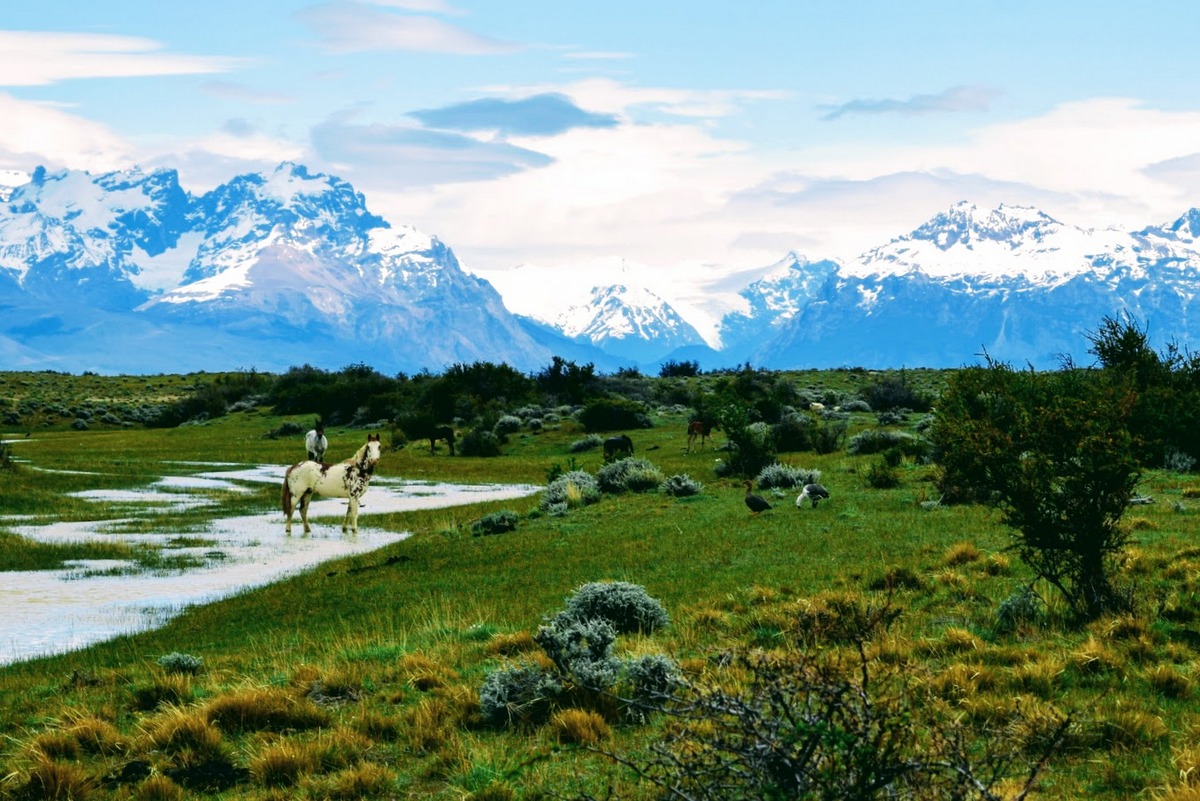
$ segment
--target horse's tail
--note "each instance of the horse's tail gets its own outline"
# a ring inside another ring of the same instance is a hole
[[[290,467],[285,474],[282,490],[281,503],[284,515],[289,517],[293,514],[294,498],[290,486],[290,478],[293,468]]]

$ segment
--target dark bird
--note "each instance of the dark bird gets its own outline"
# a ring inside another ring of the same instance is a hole
[[[753,484],[749,481],[745,482],[746,490],[744,501],[748,508],[755,514],[772,508],[770,504],[762,497],[751,492]]]
[[[821,499],[828,499],[830,496],[828,490],[821,485],[816,483],[810,483],[805,485],[796,500],[796,504],[797,508],[802,508],[805,501],[810,500],[814,509]]]

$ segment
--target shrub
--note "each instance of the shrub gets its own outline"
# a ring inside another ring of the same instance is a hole
[[[548,720],[556,700],[564,690],[558,677],[535,663],[522,663],[517,665],[498,669],[487,675],[479,692],[480,709],[483,719],[492,725],[503,726],[518,724],[525,725],[539,724]]]
[[[899,486],[901,482],[899,473],[895,466],[884,457],[871,463],[865,475],[864,480],[868,486],[874,489],[891,489]]]
[[[599,618],[610,622],[618,633],[650,632],[669,625],[669,616],[659,601],[649,596],[642,586],[626,582],[591,582],[580,586],[567,600],[567,605],[554,619],[564,623]]]
[[[177,673],[195,675],[202,669],[203,658],[188,654],[173,652],[160,657],[156,663],[168,673]]]
[[[1112,584],[1130,534],[1120,523],[1140,477],[1129,422],[1136,396],[1128,384],[1102,372],[1067,369],[1052,373],[1018,372],[1001,363],[989,362],[988,366],[955,371],[939,403],[937,420],[931,431],[942,469],[941,490],[949,498],[980,499],[1000,509],[1002,522],[1011,528],[1019,557],[1040,577],[1060,591],[1074,613],[1086,620],[1129,608],[1129,599]]]
[[[571,453],[577,453],[589,451],[599,448],[603,443],[603,437],[597,434],[589,434],[583,438],[572,442],[567,449]]]
[[[504,415],[499,418],[493,429],[495,433],[501,436],[515,433],[520,430],[522,423],[521,418],[513,415]]]
[[[678,664],[670,657],[660,654],[647,654],[628,660],[625,666],[625,678],[629,685],[631,699],[637,706],[652,703],[662,703],[677,690],[683,686],[683,680]]]
[[[462,436],[458,441],[458,449],[461,456],[476,457],[496,457],[502,454],[500,437],[494,432],[486,429],[473,429]]]
[[[811,450],[813,448],[815,423],[813,418],[809,415],[796,412],[792,412],[784,415],[771,429],[772,437],[778,450],[787,452]]]
[[[1019,628],[1022,624],[1035,623],[1043,617],[1043,604],[1038,595],[1029,586],[1025,586],[1001,602],[996,611],[996,630],[1003,633],[1010,633]]]
[[[328,726],[332,720],[329,713],[308,700],[298,700],[277,689],[247,689],[212,699],[205,708],[209,720],[224,730],[238,732],[303,730]]]
[[[886,451],[892,449],[898,449],[904,454],[914,456],[924,456],[928,451],[928,443],[922,439],[906,432],[887,429],[868,429],[857,434],[851,438],[847,446],[847,452],[852,455],[867,455]]]
[[[691,478],[686,474],[677,474],[665,479],[660,486],[660,491],[669,496],[676,497],[686,497],[700,494],[703,490],[703,484]]]
[[[863,388],[861,392],[863,398],[873,410],[882,411],[904,409],[916,411],[929,411],[933,405],[933,396],[929,393],[915,388],[910,381],[907,373],[902,370],[897,374],[885,376]]]
[[[616,638],[616,631],[612,624],[602,618],[572,619],[559,616],[548,625],[540,626],[534,638],[555,664],[562,676],[566,677],[579,686],[596,691],[606,691],[615,684],[620,674],[621,662],[613,654]]]
[[[645,459],[628,457],[604,465],[596,472],[596,479],[601,491],[618,494],[628,491],[633,492],[641,492],[656,488],[663,482],[663,475],[659,469]]]
[[[653,427],[643,404],[621,398],[599,398],[589,402],[578,417],[587,432],[601,432]]]
[[[819,483],[821,476],[821,471],[816,469],[807,469],[782,464],[777,462],[764,468],[758,474],[755,480],[758,487],[764,490],[777,488],[782,489],[789,489],[802,486],[809,483]]]
[[[842,447],[847,435],[847,423],[843,420],[832,420],[826,422],[815,431],[813,437],[813,449],[819,454],[827,454],[835,452]]]
[[[561,505],[567,509],[594,503],[600,498],[600,489],[596,478],[585,471],[573,470],[562,475],[552,481],[543,493],[540,505],[542,509],[551,513]]]
[[[485,515],[471,524],[471,531],[474,536],[483,536],[497,534],[515,530],[519,519],[518,513],[510,510],[502,510]]]

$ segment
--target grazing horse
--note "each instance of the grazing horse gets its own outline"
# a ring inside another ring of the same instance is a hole
[[[603,449],[605,461],[609,461],[615,458],[619,455],[632,456],[634,452],[634,447],[631,439],[628,435],[622,434],[622,435],[611,437],[604,440],[603,445]]]
[[[334,464],[306,461],[292,465],[286,472],[282,490],[282,508],[286,518],[286,532],[290,535],[294,510],[298,505],[305,533],[312,531],[306,517],[313,493],[328,497],[345,497],[349,499],[348,509],[342,524],[342,531],[352,530],[354,534],[358,533],[357,520],[360,497],[365,493],[380,456],[380,436],[372,433],[367,441],[350,459]]]
[[[690,452],[694,443],[698,438],[700,442],[700,450],[703,450],[706,440],[711,437],[712,425],[705,421],[697,419],[689,422],[688,429],[688,443],[686,452]]]
[[[429,431],[430,450],[431,455],[435,454],[435,442],[439,439],[445,440],[449,448],[449,455],[455,455],[455,446],[456,438],[452,427],[448,426],[439,426]]]

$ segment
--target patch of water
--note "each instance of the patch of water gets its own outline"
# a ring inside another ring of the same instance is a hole
[[[125,573],[113,560],[74,563],[59,571],[4,572],[0,586],[0,665],[79,648],[114,637],[158,627],[190,606],[207,603],[307,570],[329,560],[381,548],[409,535],[364,526],[371,515],[525,497],[543,489],[532,485],[463,485],[376,478],[361,501],[359,535],[344,537],[339,528],[347,503],[344,499],[317,499],[309,507],[313,533],[303,537],[296,518],[293,536],[285,535],[283,512],[217,519],[204,530],[172,531],[168,511],[198,500],[186,492],[133,491],[132,496],[101,491],[80,493],[80,497],[106,501],[138,500],[160,515],[161,524],[153,534],[117,533],[130,519],[10,527],[15,533],[44,543],[100,539],[162,544],[164,556],[195,555],[201,557],[201,565],[180,570]],[[199,492],[225,488],[230,482],[282,482],[283,467],[271,465],[212,472],[159,484]],[[192,543],[203,537],[201,547],[169,547],[176,538]]]

